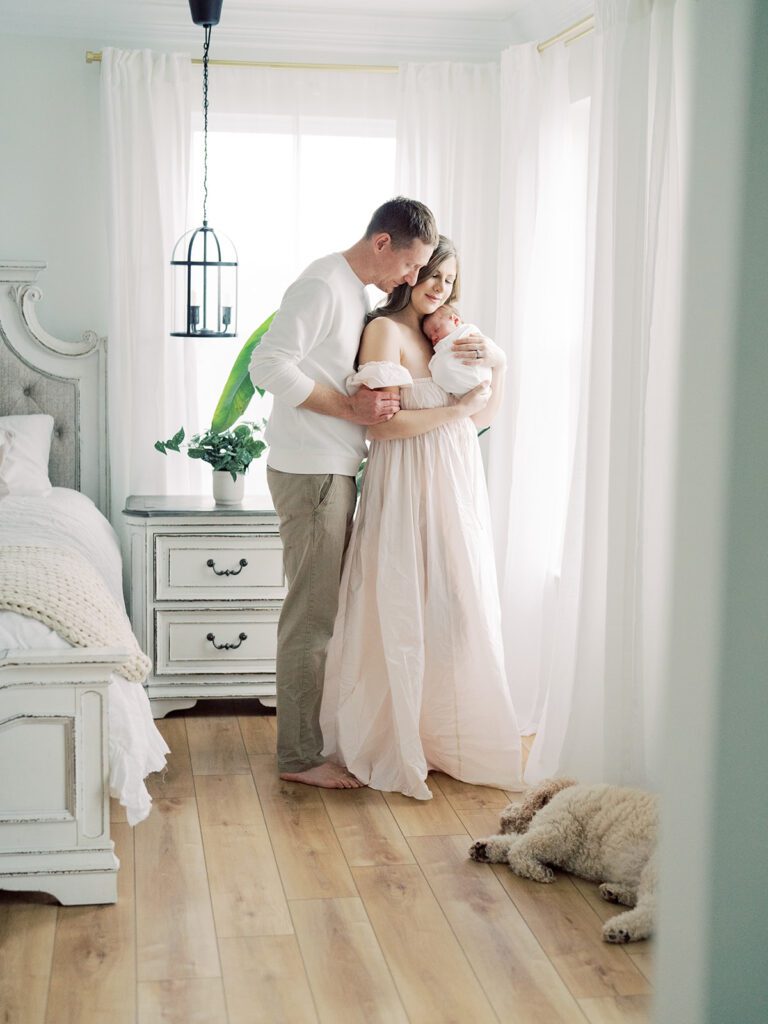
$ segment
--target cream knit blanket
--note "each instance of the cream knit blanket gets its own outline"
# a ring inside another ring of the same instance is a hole
[[[118,672],[128,680],[143,682],[151,668],[151,661],[141,650],[123,611],[119,608],[98,571],[81,555],[72,549],[31,546],[1,546],[0,551],[0,609],[19,613],[43,622],[70,644],[83,647],[118,647],[132,654],[119,668]]]

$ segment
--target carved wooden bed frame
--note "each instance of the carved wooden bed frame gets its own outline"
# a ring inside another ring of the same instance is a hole
[[[126,655],[115,649],[0,651],[0,802],[0,889],[44,891],[66,904],[116,903],[118,862],[110,839],[107,692],[110,676]],[[42,296],[36,280],[46,264],[39,262],[0,260],[0,415],[45,412],[55,417],[49,469],[52,484],[83,491],[108,515],[109,491],[107,444],[105,339],[89,331],[79,343],[68,343],[54,338],[39,325],[35,306]]]

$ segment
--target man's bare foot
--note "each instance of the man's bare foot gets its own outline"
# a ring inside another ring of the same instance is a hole
[[[280,779],[287,781],[296,782],[328,789],[347,789],[362,788],[364,784],[344,768],[332,762],[327,762],[300,772],[288,772],[280,773]]]

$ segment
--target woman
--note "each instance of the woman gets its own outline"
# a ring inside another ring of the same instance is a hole
[[[448,396],[428,375],[432,346],[421,330],[422,318],[458,294],[458,262],[454,245],[444,236],[414,286],[401,285],[375,313],[362,334],[359,369],[348,385],[400,390],[401,410],[390,420],[369,429],[371,444],[361,500],[344,566],[338,615],[328,653],[321,717],[326,756],[341,763],[360,780],[377,789],[400,792],[419,799],[432,798],[426,780],[428,770],[437,769],[466,782],[510,788],[520,786],[520,740],[504,672],[499,610],[488,503],[476,431],[490,424],[502,398],[505,361],[502,351],[479,334],[455,343],[457,357],[492,367],[491,393],[484,384],[458,399]]]

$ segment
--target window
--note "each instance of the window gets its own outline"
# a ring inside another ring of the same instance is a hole
[[[278,307],[284,291],[307,264],[324,254],[348,247],[361,236],[375,207],[393,195],[395,159],[395,122],[345,118],[303,118],[298,132],[295,118],[271,117],[254,118],[226,116],[226,130],[208,130],[208,224],[232,240],[239,254],[237,339],[184,340],[197,348],[199,429],[207,426],[236,355],[255,328]],[[202,219],[202,131],[194,133],[188,220],[191,225]],[[266,459],[261,459],[246,475],[246,493],[266,494]],[[244,418],[257,421],[269,415],[272,398],[255,396]]]

